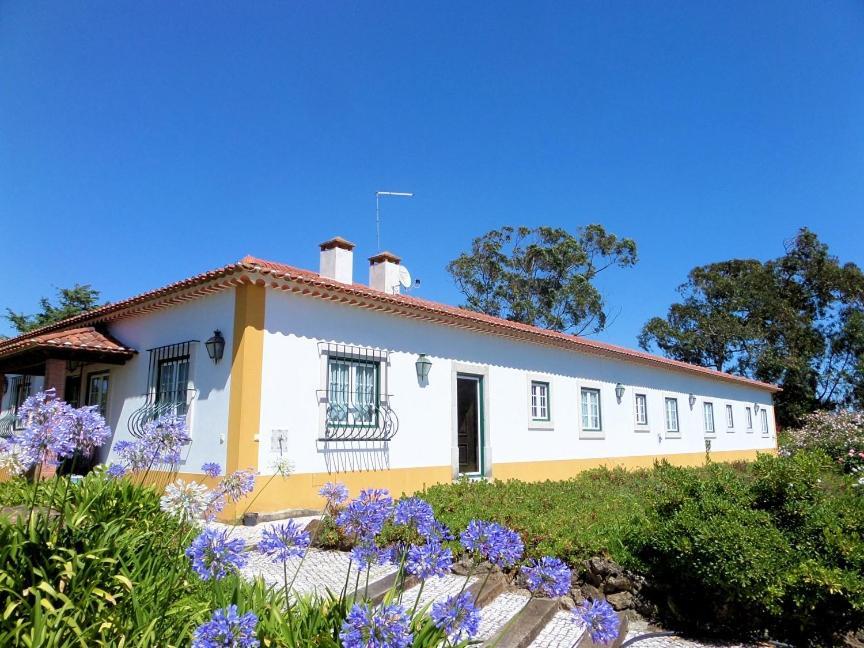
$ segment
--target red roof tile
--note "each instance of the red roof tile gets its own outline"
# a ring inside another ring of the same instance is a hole
[[[37,348],[46,348],[69,349],[92,351],[113,355],[130,356],[135,353],[134,349],[126,347],[109,335],[99,332],[92,326],[63,329],[29,337],[21,337],[6,341],[0,347],[0,357],[12,355],[22,351]]]
[[[267,276],[288,284],[273,283],[274,287],[285,287],[296,292],[342,301],[361,307],[372,307],[408,317],[415,317],[540,343],[549,344],[575,351],[657,366],[736,383],[750,385],[774,392],[781,391],[778,386],[578,336],[557,332],[407,295],[385,293],[357,283],[348,285],[321,276],[317,273],[283,264],[247,256],[240,261],[128,299],[98,308],[12,339],[0,342],[0,355],[5,355],[6,349],[51,331],[64,330],[76,324],[104,321],[146,304],[166,302],[182,291],[245,274],[248,280],[266,284]]]

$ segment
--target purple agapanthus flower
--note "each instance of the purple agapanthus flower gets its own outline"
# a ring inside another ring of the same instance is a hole
[[[569,592],[571,581],[571,573],[569,568],[558,558],[548,556],[533,560],[530,564],[522,567],[522,572],[525,577],[528,589],[533,593],[542,596],[553,598],[564,596]]]
[[[111,429],[107,425],[97,406],[87,406],[70,410],[69,425],[69,432],[77,451],[89,458],[97,448],[102,446],[111,436]]]
[[[151,463],[174,465],[180,462],[182,449],[192,442],[188,430],[185,417],[168,415],[156,419],[145,424],[142,434],[141,441],[146,451],[151,454]]]
[[[66,403],[56,397],[56,391],[52,388],[35,394],[27,398],[18,410],[18,415],[23,425],[23,431],[13,440],[38,462],[46,458],[50,452],[60,458],[71,457],[75,452],[76,446],[71,431],[72,408]]]
[[[127,471],[125,467],[117,463],[113,463],[107,468],[106,473],[109,477],[114,479],[124,477]]]
[[[257,617],[252,611],[240,616],[236,605],[232,604],[226,608],[217,610],[209,621],[196,628],[193,635],[192,648],[258,648],[259,642],[256,636]]]
[[[497,523],[477,520],[472,520],[460,536],[463,546],[470,552],[475,552],[485,559],[502,568],[511,567],[521,559],[524,551],[524,546],[519,535],[515,532]]]
[[[416,576],[423,581],[433,576],[441,577],[449,573],[453,562],[452,551],[438,543],[432,542],[423,545],[413,545],[408,549],[405,566],[407,572]]]
[[[374,608],[364,603],[354,605],[343,623],[340,634],[340,638],[345,648],[406,648],[411,644],[413,637],[410,631],[410,617],[401,606],[393,604]]]
[[[221,580],[229,573],[241,568],[246,564],[247,558],[244,552],[245,544],[242,539],[229,539],[227,531],[220,531],[213,529],[205,529],[192,543],[190,547],[186,549],[186,554],[192,561],[193,570],[204,580]]]
[[[264,530],[258,548],[260,552],[271,557],[274,562],[286,562],[289,558],[302,556],[310,544],[310,534],[294,521],[288,521],[287,523],[272,526]]]
[[[349,496],[348,487],[341,483],[328,482],[319,490],[319,494],[327,500],[327,505],[331,508],[336,508],[347,500]]]
[[[214,462],[208,462],[203,464],[201,468],[203,473],[207,476],[215,478],[221,475],[222,471],[221,464]]]
[[[610,604],[606,601],[590,601],[586,600],[572,610],[575,622],[586,630],[594,643],[609,644],[617,639],[620,625],[620,619]]]
[[[115,443],[114,450],[125,468],[133,472],[145,469],[154,463],[154,453],[147,448],[142,441],[121,440]]]
[[[381,489],[369,489],[361,491],[357,499],[352,501],[337,515],[336,522],[345,532],[363,538],[371,538],[381,532],[385,523],[392,513],[392,501],[387,490]]]
[[[472,594],[467,591],[449,596],[446,600],[434,602],[429,613],[434,625],[445,633],[450,643],[455,644],[464,639],[470,639],[478,632],[480,621],[480,615],[475,605]]]
[[[423,499],[415,497],[410,497],[398,501],[394,509],[393,520],[395,524],[403,526],[415,528],[422,536],[427,537],[431,535],[438,537],[437,533],[438,529],[437,522],[434,517],[434,512],[431,505]]]
[[[357,566],[360,571],[370,568],[373,566],[385,564],[391,560],[392,555],[389,549],[383,549],[376,546],[373,541],[368,539],[360,542],[351,550],[351,559]]]
[[[222,478],[219,484],[218,489],[229,499],[235,503],[252,492],[255,486],[255,474],[250,470],[238,470]]]

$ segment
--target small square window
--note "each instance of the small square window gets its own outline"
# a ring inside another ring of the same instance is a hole
[[[538,381],[531,381],[531,388],[530,397],[531,419],[537,421],[550,421],[550,396],[549,383]]]
[[[642,426],[647,426],[648,422],[647,415],[647,394],[635,394],[635,420],[637,425]]]
[[[704,430],[706,434],[713,434],[715,430],[714,420],[713,403],[709,402],[703,403],[704,421]]]
[[[581,388],[581,395],[582,426],[584,431],[600,431],[602,427],[601,413],[600,392],[598,389],[586,388]]]

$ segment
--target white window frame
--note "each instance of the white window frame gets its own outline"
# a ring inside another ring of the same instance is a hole
[[[533,423],[549,423],[552,419],[552,403],[550,397],[552,391],[551,386],[548,380],[540,380],[532,378],[528,383],[528,413]]]
[[[579,390],[579,399],[578,403],[579,411],[579,421],[580,439],[605,439],[605,434],[603,428],[602,403],[602,390],[600,386],[590,385],[580,385]],[[585,424],[585,418],[583,414],[583,397],[587,394],[596,394],[597,398],[597,427],[587,427]]]
[[[381,363],[374,359],[368,360],[334,355],[328,357],[327,376],[327,391],[332,401],[338,404],[344,399],[344,417],[334,418],[332,411],[328,424],[341,427],[373,428],[378,427],[381,389],[380,385]],[[338,371],[340,367],[345,369],[344,373],[345,377],[344,394],[337,389],[339,386]]]
[[[649,431],[648,400],[646,392],[634,392],[633,400],[634,424],[636,431],[643,432]],[[643,412],[644,416],[644,420],[640,420],[639,402],[641,398],[644,403],[644,408]]]
[[[752,408],[748,405],[746,408],[746,433],[753,433],[753,429]]]
[[[552,399],[553,384],[550,376],[534,375],[528,375],[526,392],[527,396],[527,420],[529,429],[544,430],[549,430],[554,429],[554,413]],[[547,418],[535,418],[534,413],[533,400],[534,396],[533,389],[535,384],[541,384],[546,386],[546,402]]]
[[[761,407],[759,412],[761,429],[763,437],[770,437],[770,432],[768,418],[768,413],[766,407]]]
[[[666,438],[681,438],[681,421],[680,408],[678,402],[679,399],[675,396],[668,396],[667,394],[664,398],[664,420],[665,434]],[[675,428],[674,429],[670,427],[669,408],[669,403],[674,402],[675,424]]]
[[[727,403],[725,407],[726,413],[726,418],[727,432],[733,433],[735,426],[734,423],[734,408],[732,404]]]
[[[716,423],[714,415],[713,401],[703,401],[703,428],[705,436],[712,436],[716,435]],[[710,411],[710,417],[708,416]]]
[[[99,406],[99,411],[104,418],[108,418],[110,402],[111,382],[111,377],[110,370],[101,370],[86,374],[86,385],[84,385],[85,392],[84,396],[88,406],[95,405],[100,406],[99,402],[92,402],[94,398],[93,389],[93,384],[94,380],[105,381],[107,387],[104,392],[104,407]]]

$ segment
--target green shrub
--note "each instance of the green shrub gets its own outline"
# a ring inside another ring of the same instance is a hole
[[[845,472],[851,472],[856,468],[864,468],[864,413],[849,411],[830,412],[826,411],[818,411],[805,416],[803,424],[800,428],[784,432],[781,441],[781,452],[788,454],[800,451],[822,451],[843,467]]]

